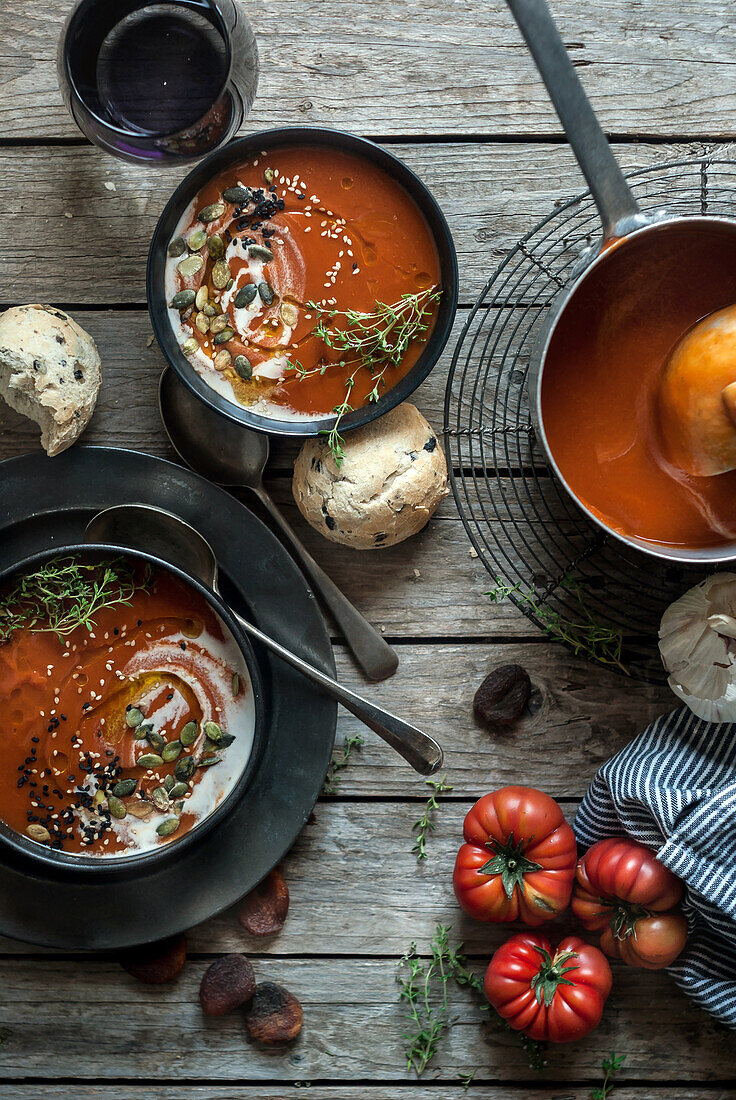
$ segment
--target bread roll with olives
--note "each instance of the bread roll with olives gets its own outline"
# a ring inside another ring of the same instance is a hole
[[[394,545],[421,531],[447,493],[447,468],[442,448],[431,426],[413,405],[404,403],[378,419],[345,435],[343,460],[339,469],[323,437],[306,440],[296,461],[293,480],[293,493],[299,509],[310,524],[328,539],[356,549],[370,550]]]
[[[0,394],[15,411],[37,423],[41,429],[41,443],[49,455],[56,455],[73,444],[85,429],[93,413],[101,381],[101,361],[94,339],[65,313],[49,306],[31,304],[8,309],[0,318]]]

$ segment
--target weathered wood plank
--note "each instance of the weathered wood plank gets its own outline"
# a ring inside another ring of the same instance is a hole
[[[247,128],[308,124],[335,126],[373,134],[529,134],[557,132],[559,127],[520,36],[502,0],[473,6],[434,0],[408,0],[386,13],[382,6],[324,0],[308,8],[297,0],[265,0],[246,8],[259,40],[262,70],[259,92]],[[697,132],[734,134],[735,98],[732,85],[733,29],[724,16],[723,0],[705,0],[684,10],[669,0],[651,0],[645,6],[633,0],[613,0],[605,7],[605,34],[598,0],[558,0],[554,7],[564,37],[605,127],[611,132],[674,135]],[[5,74],[0,102],[0,125],[5,138],[71,137],[79,135],[61,102],[55,64],[57,39],[68,8],[67,0],[5,0],[0,19],[0,66]]]
[[[0,235],[4,243],[0,301],[7,304],[37,300],[92,305],[98,304],[145,303],[145,268],[147,251],[155,224],[170,194],[183,175],[183,170],[153,171],[115,161],[92,147],[23,148],[0,148]],[[582,178],[567,147],[550,145],[470,144],[400,144],[391,148],[426,181],[446,213],[457,246],[461,281],[461,303],[471,303],[509,247],[564,197],[583,190]],[[643,166],[702,150],[702,146],[654,146],[620,145],[615,148],[626,168]],[[106,190],[105,183],[114,184],[116,191]]]
[[[308,1100],[362,1100],[373,1097],[384,1100],[437,1100],[437,1087],[415,1085],[408,1094],[406,1086],[364,1085],[358,1087],[342,1086],[315,1086],[305,1082],[294,1086],[268,1086],[268,1100],[304,1100],[304,1089],[309,1087]],[[564,1097],[558,1088],[550,1089],[537,1082],[518,1085],[496,1085],[483,1083],[477,1075],[468,1087],[460,1080],[443,1082],[443,1095],[472,1100],[482,1096],[484,1100],[551,1100],[590,1100],[590,1086],[565,1086]],[[669,1085],[647,1084],[647,1100],[733,1100],[734,1090],[727,1086],[704,1089]],[[186,1100],[264,1100],[263,1086],[248,1086],[186,1085]],[[172,1086],[147,1084],[141,1087],[126,1083],[125,1100],[182,1100],[181,1084]],[[74,1100],[120,1100],[120,1088],[116,1085],[74,1085]],[[38,1100],[38,1085],[18,1085],[0,1086],[0,1100]],[[69,1085],[44,1085],[43,1100],[69,1100]],[[643,1100],[640,1089],[616,1085],[616,1100]]]
[[[142,986],[113,963],[15,959],[1,963],[3,995],[0,1017],[4,1040],[0,1052],[0,1075],[6,1077],[134,1079],[138,1077],[278,1081],[414,1080],[404,1059],[405,1007],[397,1001],[396,961],[343,959],[257,959],[257,978],[286,984],[305,1006],[305,1026],[299,1041],[285,1052],[257,1049],[246,1040],[240,1013],[216,1019],[203,1018],[198,1002],[198,985],[207,961],[192,961],[175,983],[160,987]],[[613,1049],[627,1053],[627,1076],[634,1080],[673,1080],[683,1066],[699,1081],[729,1082],[736,1068],[731,1032],[717,1025],[683,995],[674,995],[670,977],[660,972],[645,976],[624,967],[619,972],[601,1026],[582,1042],[550,1051],[544,1077],[550,1080],[582,1080],[598,1077],[601,1060]],[[528,1080],[531,1072],[517,1037],[480,1013],[471,993],[453,988],[449,994],[449,1015],[458,1021],[443,1040],[431,1076],[456,1081],[458,1074],[472,1072],[494,1081]]]

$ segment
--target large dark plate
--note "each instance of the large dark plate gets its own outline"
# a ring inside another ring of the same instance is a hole
[[[245,795],[226,820],[164,867],[104,881],[48,878],[37,867],[19,868],[0,863],[0,933],[26,941],[64,949],[111,949],[158,939],[191,927],[232,904],[260,881],[288,851],[306,822],[318,796],[330,758],[336,723],[336,704],[276,658],[256,647],[264,688],[267,733],[262,760]],[[96,510],[115,504],[134,501],[163,506],[197,527],[211,542],[222,567],[223,596],[264,630],[333,676],[334,664],[329,638],[315,599],[288,553],[260,521],[230,495],[182,467],[139,453],[111,448],[79,447],[51,460],[37,452],[0,463],[0,569],[39,550],[81,541],[86,522]]]
[[[346,152],[375,164],[401,185],[422,212],[435,241],[439,258],[442,295],[434,328],[416,364],[375,403],[369,403],[341,418],[340,431],[345,432],[369,422],[406,400],[428,375],[437,362],[451,333],[458,300],[458,263],[452,236],[442,211],[428,188],[410,168],[390,152],[368,140],[342,131],[312,127],[287,127],[256,133],[237,139],[207,157],[190,172],[175,190],[159,220],[150,247],[147,274],[147,298],[153,329],[164,356],[190,390],[214,410],[253,429],[273,434],[300,436],[315,436],[334,426],[335,416],[316,419],[281,420],[256,414],[219,394],[200,376],[182,352],[169,320],[165,284],[165,267],[168,247],[182,214],[205,184],[227,167],[243,162],[255,153],[296,145],[329,147]]]

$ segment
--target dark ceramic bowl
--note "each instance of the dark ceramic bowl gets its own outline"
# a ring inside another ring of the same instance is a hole
[[[167,204],[159,220],[150,247],[147,272],[147,299],[154,332],[166,359],[189,389],[214,410],[252,429],[278,435],[315,436],[333,427],[336,418],[285,420],[259,415],[219,394],[203,380],[182,352],[169,320],[165,281],[167,249],[184,211],[208,181],[229,166],[242,162],[255,153],[291,145],[311,145],[331,147],[360,157],[383,169],[408,192],[424,216],[434,238],[439,257],[442,294],[435,326],[417,362],[408,373],[379,399],[343,417],[340,423],[340,432],[348,431],[376,419],[408,398],[435,366],[450,336],[458,301],[458,271],[455,247],[445,218],[438,204],[423,182],[400,160],[384,149],[367,140],[345,132],[309,127],[290,127],[261,132],[234,141],[204,160],[182,181]]]
[[[243,656],[251,679],[255,715],[254,738],[250,756],[238,780],[213,811],[179,839],[173,840],[148,851],[112,857],[79,855],[55,850],[27,838],[0,820],[0,845],[4,850],[4,859],[25,865],[34,864],[45,873],[66,877],[77,872],[104,878],[125,871],[144,871],[180,854],[184,848],[194,844],[222,822],[242,798],[256,769],[264,746],[265,724],[262,682],[256,658],[250,643],[230,611],[219,596],[197,579],[171,564],[151,555],[123,547],[106,544],[87,544],[83,545],[60,546],[20,561],[0,574],[0,585],[55,558],[73,556],[96,560],[103,557],[118,556],[140,560],[172,574],[206,600],[235,641]],[[16,781],[14,775],[7,780]]]

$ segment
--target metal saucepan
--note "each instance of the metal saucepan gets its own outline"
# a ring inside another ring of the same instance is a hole
[[[691,324],[714,311],[736,303],[736,220],[707,216],[644,215],[630,190],[583,89],[548,8],[545,0],[506,0],[543,79],[600,214],[603,227],[602,247],[554,301],[530,365],[528,391],[536,432],[552,468],[562,485],[594,523],[627,545],[666,560],[692,564],[713,565],[736,559],[736,540],[705,547],[674,546],[646,540],[616,529],[576,495],[560,468],[551,447],[543,415],[543,384],[552,385],[556,363],[564,356],[580,356],[581,371],[585,369],[586,355],[595,354],[604,341],[614,372],[617,354],[629,341],[646,340],[652,353],[665,359],[674,344]],[[677,332],[651,324],[667,313],[663,305],[680,305],[684,287],[687,301],[681,327]],[[569,432],[576,432],[576,408],[571,398],[569,412]]]

